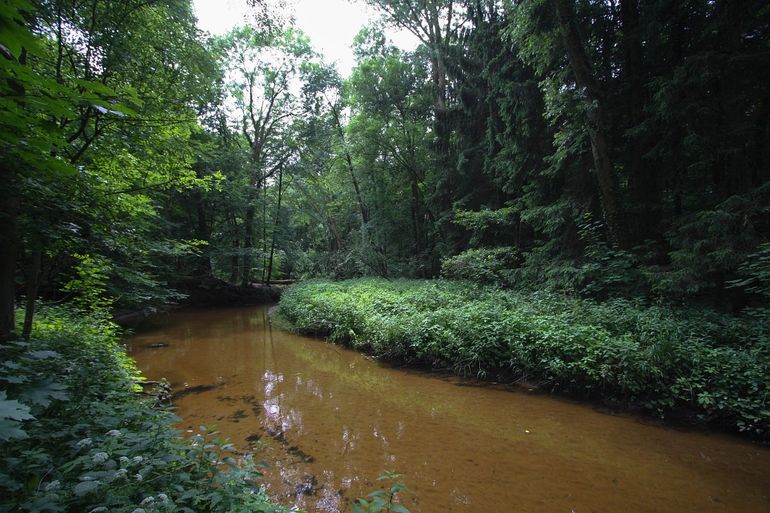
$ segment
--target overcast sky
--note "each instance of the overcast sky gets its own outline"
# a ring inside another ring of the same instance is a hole
[[[371,20],[377,19],[379,15],[361,1],[337,0],[289,0],[295,7],[296,25],[308,35],[315,49],[322,53],[328,62],[336,62],[342,75],[348,77],[354,64],[352,49],[352,41],[359,29]],[[238,24],[242,24],[248,11],[246,0],[194,0],[195,11],[199,21],[199,26],[202,30],[215,34],[222,34]],[[391,31],[389,35],[397,46],[406,49],[413,49],[417,43],[417,39],[406,31]]]

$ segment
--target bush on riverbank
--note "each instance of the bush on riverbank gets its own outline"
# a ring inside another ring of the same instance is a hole
[[[269,503],[254,480],[258,475],[255,464],[249,459],[237,459],[230,444],[204,432],[187,441],[180,438],[170,424],[175,418],[167,412],[153,407],[149,399],[141,399],[137,385],[138,372],[119,344],[115,326],[61,309],[44,309],[37,318],[33,340],[8,342],[0,347],[0,511],[105,512],[278,512],[286,509]]]
[[[281,298],[280,313],[298,332],[320,335],[391,360],[453,369],[456,373],[489,377],[497,375],[539,383],[551,389],[641,407],[660,416],[683,411],[693,414],[697,422],[717,424],[761,438],[770,436],[770,344],[767,325],[703,310],[676,309],[626,300],[612,300],[601,303],[551,294],[502,291],[462,282],[364,279],[339,282],[311,281],[291,287]]]

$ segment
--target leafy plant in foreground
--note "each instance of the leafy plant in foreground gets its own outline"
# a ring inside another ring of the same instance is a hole
[[[189,440],[183,440],[172,427],[175,417],[166,411],[152,408],[152,398],[145,400],[138,393],[138,372],[119,344],[115,326],[60,308],[44,308],[35,325],[36,338],[29,341],[12,341],[0,346],[0,465],[0,511],[105,512],[141,513],[162,512],[282,512],[285,508],[270,503],[259,483],[259,464],[250,456],[239,455],[232,445],[204,427]]]
[[[399,481],[400,474],[392,472],[386,472],[377,479],[381,482],[390,481],[393,483],[386,488],[379,489],[367,494],[366,498],[358,498],[352,504],[353,513],[409,513],[409,511],[401,502],[399,493],[412,491],[405,484]]]

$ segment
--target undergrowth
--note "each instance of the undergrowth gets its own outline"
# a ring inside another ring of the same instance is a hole
[[[41,310],[34,326],[34,340],[8,342],[0,347],[0,511],[81,512],[87,513],[218,512],[281,512],[286,508],[269,503],[257,480],[259,466],[251,458],[238,456],[231,444],[203,428],[190,440],[183,440],[170,424],[176,419],[167,411],[154,407],[152,399],[142,397],[137,370],[118,343],[118,334],[114,325],[62,308]]]
[[[770,339],[766,322],[733,317],[710,311],[679,308],[618,299],[600,302],[546,293],[531,293],[497,290],[466,282],[362,279],[338,282],[312,281],[290,287],[281,298],[280,314],[300,333],[319,335],[390,360],[451,369],[460,374],[485,378],[501,376],[535,382],[550,389],[637,407],[662,417],[683,412],[696,422],[720,426],[766,440],[770,437]]]

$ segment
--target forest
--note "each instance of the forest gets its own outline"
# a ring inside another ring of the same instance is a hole
[[[265,497],[241,497],[246,482],[208,478],[221,472],[201,447],[195,454],[170,434],[170,420],[136,397],[138,372],[119,347],[120,330],[110,321],[117,311],[152,314],[195,295],[258,290],[271,284],[301,282],[286,291],[279,312],[298,332],[321,335],[390,360],[441,368],[466,376],[547,382],[548,389],[580,398],[602,398],[655,415],[671,415],[764,441],[770,434],[770,7],[765,0],[363,0],[379,13],[351,42],[357,64],[347,77],[317,51],[280,0],[249,0],[249,21],[221,36],[200,31],[190,0],[3,0],[0,20],[0,445],[14,444],[0,464],[1,511],[136,511],[140,478],[109,503],[94,499],[103,489],[77,477],[89,460],[75,449],[60,452],[61,440],[97,440],[76,418],[97,397],[109,404],[93,414],[103,432],[118,418],[133,426],[135,438],[98,435],[127,458],[150,424],[168,431],[154,442],[159,459],[192,458],[184,478],[165,476],[160,465],[144,467],[137,475],[159,472],[154,495],[174,483],[183,491],[161,510],[281,511]],[[420,41],[414,50],[402,50],[387,37],[389,28],[405,29]],[[52,487],[51,468],[74,489]],[[117,467],[97,476],[106,484],[116,479]],[[47,437],[46,449],[32,442]]]
[[[307,37],[270,12],[254,9],[265,18],[224,36],[203,40],[187,2],[11,3],[3,12],[3,60],[2,332],[7,339],[18,297],[113,302],[118,306],[147,308],[180,298],[175,291],[191,276],[244,284],[283,278],[371,276],[468,279],[501,286],[544,289],[600,298],[619,296],[714,307],[729,313],[761,312],[768,299],[768,136],[768,11],[763,2],[553,2],[532,0],[508,5],[497,2],[373,2],[385,15],[384,21],[410,29],[423,43],[412,53],[391,46],[376,23],[362,30],[353,44],[358,65],[347,80],[319,58]]]

